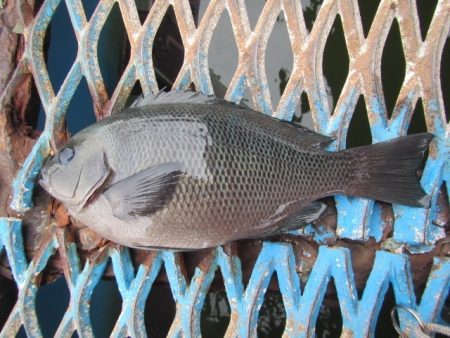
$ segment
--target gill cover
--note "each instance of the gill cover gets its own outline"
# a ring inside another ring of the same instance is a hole
[[[97,189],[104,183],[111,173],[111,169],[108,164],[106,156],[103,151],[96,150],[95,147],[89,147],[84,143],[77,145],[69,143],[51,158],[47,160],[42,169],[40,183],[43,188],[56,198],[64,202],[69,206],[81,208]]]

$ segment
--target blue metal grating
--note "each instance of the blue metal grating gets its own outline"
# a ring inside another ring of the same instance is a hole
[[[101,277],[110,257],[123,301],[122,310],[111,336],[116,337],[130,336],[141,337],[146,335],[143,320],[145,301],[160,269],[164,264],[172,292],[177,305],[177,313],[169,333],[169,337],[200,336],[200,314],[206,294],[214,277],[215,271],[219,268],[225,282],[225,287],[231,308],[231,320],[226,337],[256,337],[257,316],[272,275],[276,271],[286,311],[286,327],[284,333],[285,337],[308,337],[314,334],[315,324],[328,283],[332,277],[336,284],[343,320],[342,335],[359,337],[374,336],[375,319],[378,315],[389,284],[393,287],[397,303],[415,309],[427,323],[439,321],[439,315],[448,292],[450,280],[450,259],[436,257],[421,301],[418,305],[414,292],[408,255],[378,251],[363,294],[358,298],[348,249],[321,247],[316,262],[305,286],[301,287],[296,267],[294,254],[290,245],[278,243],[265,243],[255,265],[248,286],[244,288],[240,263],[238,259],[219,248],[212,253],[206,267],[196,269],[193,277],[188,284],[180,268],[179,255],[169,252],[152,253],[146,263],[139,266],[135,275],[128,249],[110,249],[107,255],[99,255],[95,261],[88,260],[81,268],[74,244],[66,242],[63,236],[57,236],[49,240],[29,265],[24,258],[21,236],[20,221],[13,219],[3,219],[1,224],[3,237],[2,242],[10,259],[12,269],[20,290],[18,301],[1,335],[8,336],[17,332],[22,324],[29,336],[41,336],[34,308],[37,287],[33,284],[33,278],[42,271],[56,247],[67,257],[66,278],[71,294],[69,307],[56,333],[57,337],[71,337],[75,330],[82,336],[93,336],[89,313],[89,304],[93,290]],[[414,320],[401,313],[400,318],[403,327],[417,325]]]
[[[258,111],[284,119],[291,120],[302,91],[308,95],[315,127],[320,132],[337,138],[329,150],[344,149],[349,124],[359,96],[364,95],[373,143],[406,134],[417,99],[422,98],[428,131],[436,135],[422,177],[422,186],[433,197],[431,210],[394,205],[395,222],[392,243],[415,252],[431,250],[438,239],[445,237],[445,229],[432,223],[442,207],[436,201],[442,183],[449,189],[449,126],[446,120],[439,77],[442,50],[450,29],[450,2],[439,0],[425,40],[421,38],[415,0],[382,0],[366,38],[363,33],[357,0],[325,0],[310,32],[306,29],[300,2],[292,0],[267,0],[253,31],[250,26],[244,0],[212,0],[196,29],[188,0],[155,1],[145,22],[141,25],[134,0],[101,0],[88,22],[80,0],[65,0],[78,43],[78,54],[63,84],[56,94],[53,90],[44,59],[43,48],[45,32],[61,0],[45,0],[35,17],[27,0],[16,0],[24,26],[25,52],[0,100],[2,108],[17,87],[23,75],[32,73],[46,116],[45,128],[13,182],[12,209],[23,212],[31,208],[34,183],[54,136],[59,130],[69,104],[82,78],[86,79],[99,119],[123,108],[134,84],[138,79],[145,94],[158,91],[151,53],[156,32],[169,6],[173,6],[185,50],[184,62],[174,86],[185,89],[192,81],[197,89],[209,94],[213,92],[207,57],[212,34],[223,11],[229,13],[239,53],[238,65],[226,94],[227,100],[240,101],[248,87]],[[413,288],[409,255],[379,250],[362,296],[358,299],[349,249],[320,247],[317,259],[305,285],[301,287],[292,246],[284,243],[265,243],[254,267],[248,285],[244,287],[239,258],[218,247],[188,282],[180,269],[180,255],[168,252],[151,252],[135,272],[128,249],[109,248],[89,259],[81,266],[75,244],[67,240],[62,228],[42,239],[40,248],[30,263],[25,257],[20,218],[0,218],[0,243],[6,252],[19,292],[18,300],[0,336],[14,336],[23,325],[28,336],[41,336],[35,309],[36,285],[35,277],[41,273],[56,250],[65,258],[64,274],[71,294],[70,303],[56,335],[66,337],[76,331],[81,337],[93,335],[89,312],[90,297],[110,259],[123,301],[122,310],[111,336],[146,336],[143,320],[145,301],[160,269],[164,265],[177,307],[176,316],[169,333],[171,337],[200,335],[200,311],[217,268],[222,273],[231,310],[231,318],[226,337],[255,337],[258,313],[272,275],[276,271],[287,317],[284,335],[288,337],[314,336],[315,323],[328,283],[332,277],[336,285],[343,321],[342,336],[373,336],[375,323],[389,284],[394,288],[396,303],[416,309],[425,321],[437,321],[449,290],[450,274],[450,258],[436,256],[421,303],[417,304]],[[131,47],[130,60],[112,96],[108,97],[97,57],[97,46],[101,30],[115,2],[119,5]],[[293,70],[278,106],[273,108],[265,72],[265,53],[269,37],[277,17],[282,10],[284,14],[294,56]],[[369,200],[337,196],[338,223],[337,236],[355,240],[382,240],[384,224],[379,205]],[[322,69],[322,60],[326,41],[337,14],[341,17],[350,61],[349,72],[336,107],[332,110],[328,103]],[[381,52],[394,19],[398,19],[406,63],[405,77],[392,116],[388,120],[381,83]],[[400,312],[401,325],[405,330],[417,324],[406,313]],[[319,243],[323,238],[316,234]]]

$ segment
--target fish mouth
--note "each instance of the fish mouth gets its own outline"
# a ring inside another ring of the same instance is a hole
[[[111,180],[114,176],[114,172],[109,165],[105,154],[103,154],[103,159],[106,170],[100,175],[93,186],[84,194],[77,199],[77,190],[79,190],[82,174],[87,170],[83,165],[78,173],[73,191],[70,196],[60,194],[52,188],[51,180],[54,173],[58,171],[57,169],[51,170],[42,169],[38,182],[44,190],[50,194],[53,197],[63,202],[70,209],[78,211],[82,209],[88,204],[97,198],[98,195],[101,191]]]
[[[51,185],[50,185],[48,168],[44,166],[41,169],[40,174],[38,178],[38,182],[41,187],[46,191],[49,193],[51,193]]]
[[[38,182],[41,187],[47,192],[52,195],[53,195],[51,185],[50,179],[52,174],[56,171],[54,170],[50,172],[49,168],[45,167],[44,166],[41,170],[40,174],[38,178]]]
[[[38,181],[38,182],[43,189],[49,193],[50,193],[50,185],[47,179],[41,177]]]

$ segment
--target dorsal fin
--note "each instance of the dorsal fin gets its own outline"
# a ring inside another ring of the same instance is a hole
[[[200,92],[194,92],[189,90],[183,91],[175,91],[177,90],[166,92],[162,90],[155,95],[149,95],[144,97],[143,95],[136,99],[130,107],[132,108],[141,107],[154,104],[190,103],[203,104],[210,104],[214,103],[220,100],[213,95],[206,95]]]
[[[290,121],[280,120],[282,124],[283,123],[289,125],[294,128],[295,128],[298,133],[304,136],[302,139],[302,144],[305,146],[310,146],[318,149],[322,149],[328,145],[336,139],[316,132],[306,127]]]
[[[183,91],[179,91],[175,90],[167,92],[161,90],[158,94],[145,96],[142,95],[135,100],[131,105],[130,108],[135,108],[147,106],[147,105],[160,104],[188,103],[193,104],[217,104],[232,105],[236,108],[246,108],[244,107],[217,97],[214,95],[207,95],[200,92],[196,92],[188,90]]]
[[[190,90],[180,91],[175,90],[167,92],[161,90],[158,94],[145,96],[141,95],[131,104],[130,108],[138,108],[150,105],[167,104],[184,104],[182,103],[193,104],[222,105],[222,106],[237,109],[246,109],[250,111],[253,110],[240,104],[238,104],[219,98],[214,95],[207,95],[200,92],[195,92]],[[287,121],[280,120],[273,117],[271,118],[278,123],[288,125],[292,128],[291,132],[298,133],[302,138],[301,144],[306,147],[311,147],[319,149],[322,149],[333,141],[335,139],[315,132],[303,126]]]

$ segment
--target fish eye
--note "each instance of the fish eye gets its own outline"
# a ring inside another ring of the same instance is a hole
[[[61,165],[67,165],[72,159],[74,157],[75,153],[73,149],[68,147],[61,150],[58,156],[59,161]]]

